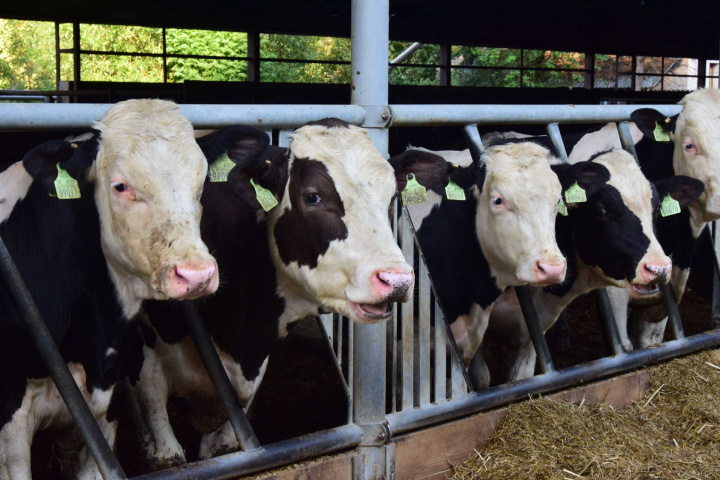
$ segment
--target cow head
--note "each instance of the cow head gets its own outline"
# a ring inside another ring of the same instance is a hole
[[[79,181],[81,189],[91,184],[100,221],[102,248],[126,315],[131,316],[136,313],[143,299],[179,299],[192,298],[215,292],[218,283],[217,266],[200,237],[199,226],[201,212],[200,199],[207,170],[207,160],[194,140],[192,127],[174,103],[158,100],[132,100],[115,104],[96,125],[99,136],[76,149],[71,143],[63,142],[61,149],[78,151],[63,164],[68,172]],[[34,155],[23,160],[27,171],[50,188],[58,173],[56,169],[57,155]]]
[[[695,203],[689,205],[694,218],[703,222],[713,221],[720,219],[720,91],[713,89],[700,89],[685,96],[681,102],[683,109],[680,114],[674,117],[667,117],[652,109],[642,109],[634,111],[631,117],[646,137],[655,141],[654,131],[658,126],[669,135],[674,144],[673,167],[676,174],[689,176],[705,182],[705,191]]]
[[[634,298],[657,294],[659,284],[669,281],[671,270],[671,261],[664,252],[655,236],[653,222],[662,198],[669,193],[682,207],[697,198],[702,191],[702,182],[686,177],[675,177],[658,183],[657,190],[644,176],[631,154],[618,150],[598,155],[590,161],[577,163],[573,165],[558,165],[553,167],[561,181],[564,192],[576,183],[586,193],[586,202],[568,203],[569,217],[558,221],[572,229],[569,238],[573,238],[579,261],[593,269],[602,280],[602,284],[626,287]]]
[[[238,195],[256,209],[260,208],[252,181],[273,193],[279,203],[267,213],[270,247],[278,278],[278,290],[295,305],[343,314],[360,323],[376,322],[391,317],[391,302],[405,302],[412,293],[414,274],[395,242],[389,216],[397,189],[395,174],[392,167],[374,146],[365,130],[335,119],[327,119],[305,125],[294,132],[288,149],[270,148],[264,152],[262,147],[267,144],[267,135],[258,131],[253,135],[248,129],[238,135],[233,152],[227,155],[238,164],[228,177]]]

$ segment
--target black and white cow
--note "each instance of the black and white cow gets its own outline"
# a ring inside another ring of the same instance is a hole
[[[703,182],[684,176],[676,176],[651,184],[645,177],[630,154],[622,150],[616,150],[573,165],[566,164],[553,166],[565,191],[576,183],[586,191],[586,202],[568,204],[568,216],[558,216],[556,227],[557,242],[568,260],[568,273],[564,283],[543,288],[531,288],[532,296],[544,331],[550,328],[567,305],[580,295],[598,288],[614,286],[627,292],[627,297],[642,299],[656,294],[659,283],[665,283],[670,279],[671,261],[661,247],[654,233],[653,222],[662,198],[669,194],[684,207],[694,201],[703,193]],[[488,333],[499,342],[508,357],[504,380],[515,381],[533,376],[535,367],[535,353],[514,290],[507,290],[497,303],[491,315]]]
[[[561,193],[560,182],[549,166],[557,160],[544,148],[531,142],[489,147],[483,156],[481,165],[471,164],[452,173],[451,179],[467,191],[466,201],[449,200],[444,193],[444,184],[427,184],[429,202],[408,207],[428,268],[464,362],[469,364],[482,341],[494,303],[506,287],[517,285],[546,285],[564,281],[566,262],[555,241],[555,217]],[[467,164],[462,158],[453,158],[453,152],[442,152],[443,156],[421,149],[411,149],[394,158],[391,162],[454,160]],[[484,384],[488,375],[485,370],[473,383]]]
[[[116,422],[106,414],[117,374],[117,350],[129,319],[137,313],[143,299],[193,298],[216,291],[218,281],[217,266],[200,237],[200,199],[208,163],[193,137],[192,127],[174,103],[156,100],[125,101],[110,108],[96,126],[98,133],[82,144],[60,141],[47,142],[33,149],[20,161],[0,173],[0,232],[50,331],[110,445],[114,444]],[[30,480],[30,449],[35,432],[43,428],[72,426],[71,417],[34,348],[21,319],[4,287],[0,287],[0,362],[8,367],[0,378],[0,479]],[[76,478],[101,478],[93,459],[84,451]],[[77,182],[77,189],[55,185],[61,168]],[[81,198],[65,199],[57,197],[74,196],[79,193]]]
[[[229,127],[199,140],[209,159],[226,153],[235,164],[225,183],[207,183],[203,196],[204,213],[201,226],[203,239],[218,260],[222,280],[216,296],[196,302],[241,403],[248,407],[264,374],[268,356],[276,343],[286,335],[288,324],[310,315],[332,312],[342,313],[358,323],[373,323],[390,318],[393,302],[406,301],[414,284],[414,274],[394,240],[390,220],[396,190],[403,190],[406,174],[413,172],[420,182],[445,184],[451,167],[440,159],[423,159],[392,166],[375,148],[366,131],[336,119],[327,119],[301,126],[293,133],[289,148],[269,146],[266,133],[247,127]],[[199,455],[202,459],[239,448],[229,423],[183,323],[176,320],[186,312],[165,304],[147,304],[150,327],[145,329],[144,363],[138,376],[130,379],[134,409],[141,423],[140,442],[154,468],[184,462],[185,456],[169,422],[166,406],[169,397],[183,398],[189,409],[186,417],[203,435]],[[270,191],[280,204],[267,212],[261,210],[251,180]]]

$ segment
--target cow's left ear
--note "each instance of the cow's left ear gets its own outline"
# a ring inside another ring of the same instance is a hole
[[[442,196],[450,176],[456,168],[442,157],[430,152],[419,150],[406,150],[406,151],[390,159],[389,161],[395,172],[396,177],[397,191],[400,192],[405,188],[407,181],[407,176],[411,174],[415,175],[418,183],[428,189]],[[456,172],[456,177],[461,178],[460,172]]]
[[[678,114],[672,117],[668,117],[665,115],[654,109],[646,108],[642,108],[634,111],[631,115],[631,120],[636,124],[643,134],[646,137],[653,141],[656,141],[654,132],[658,125],[667,134],[674,132]]]
[[[57,164],[60,163],[62,168],[81,185],[89,182],[87,177],[89,170],[97,155],[99,137],[95,136],[89,140],[82,143],[76,143],[63,140],[45,142],[31,149],[23,158],[23,166],[32,177],[44,187],[50,190],[54,188],[54,183],[58,176]]]
[[[705,187],[703,182],[697,179],[691,177],[679,175],[680,176],[674,176],[655,182],[654,185],[659,195],[661,203],[668,193],[674,200],[678,201],[681,207],[685,207],[695,200],[699,198],[704,191]]]

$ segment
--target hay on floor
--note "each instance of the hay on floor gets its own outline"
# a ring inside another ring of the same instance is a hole
[[[716,352],[703,352],[650,368],[650,388],[642,400],[632,406],[617,411],[605,405],[581,405],[538,398],[513,405],[499,425],[494,439],[463,464],[454,466],[456,480],[494,479],[574,480],[581,479],[720,479],[720,362]]]

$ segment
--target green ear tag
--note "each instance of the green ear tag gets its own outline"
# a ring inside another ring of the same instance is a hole
[[[569,215],[567,207],[561,197],[557,206],[557,210],[559,214],[563,216],[567,216]]]
[[[677,214],[681,212],[681,208],[678,201],[673,199],[668,193],[663,200],[660,209],[661,216],[664,217],[673,215]]]
[[[227,153],[224,153],[216,159],[213,163],[209,165],[208,173],[211,182],[227,182],[229,173],[235,165],[228,157]]]
[[[265,212],[268,212],[278,204],[277,200],[271,192],[260,185],[256,183],[254,179],[251,179],[250,181],[254,188],[256,193],[256,197],[261,206]]]
[[[62,199],[76,199],[81,198],[80,188],[77,181],[72,177],[57,162],[56,166],[58,171],[58,175],[54,183],[57,198]]]
[[[403,205],[407,206],[422,203],[427,201],[426,188],[418,183],[414,174],[411,173],[407,175],[407,181],[405,189],[401,193]]]
[[[448,184],[445,188],[446,195],[449,200],[464,201],[466,200],[465,191],[458,185],[454,181],[450,180]]]
[[[656,121],[656,126],[653,132],[654,137],[655,141],[660,142],[667,142],[671,140],[669,134],[664,131],[661,125],[657,122]]]
[[[582,203],[587,201],[586,193],[584,189],[576,182],[565,191],[565,199],[568,204],[573,203]]]

